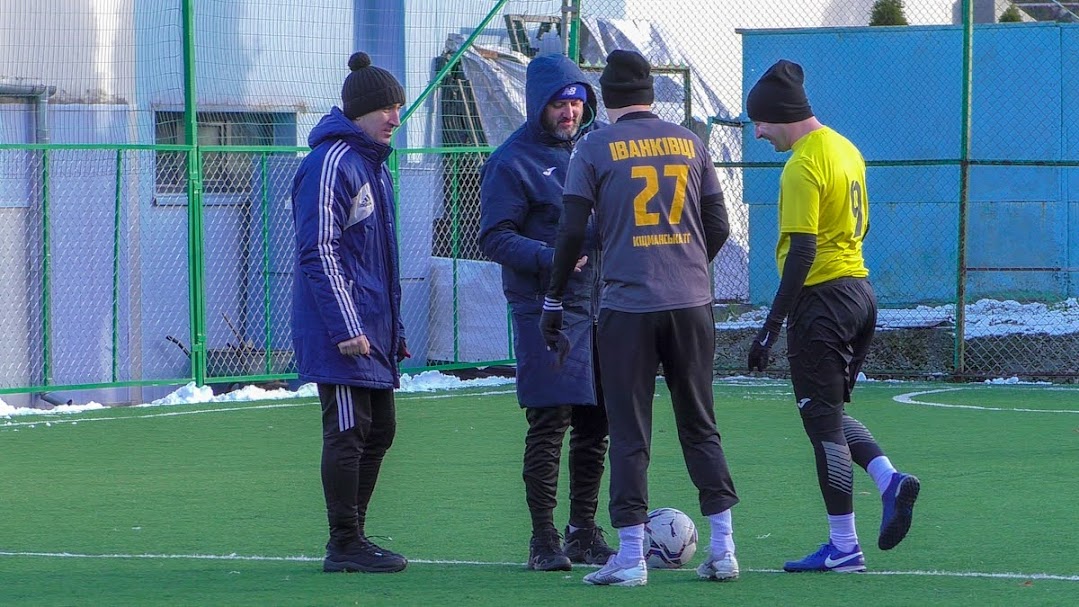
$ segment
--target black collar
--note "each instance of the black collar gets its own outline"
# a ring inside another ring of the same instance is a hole
[[[647,119],[658,119],[659,117],[655,114],[650,111],[639,111],[623,115],[618,121],[626,120]]]

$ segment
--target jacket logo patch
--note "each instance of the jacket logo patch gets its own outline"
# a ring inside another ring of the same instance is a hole
[[[373,215],[375,209],[372,191],[370,183],[365,183],[351,201],[351,206],[348,220],[345,226],[346,229],[360,222]]]

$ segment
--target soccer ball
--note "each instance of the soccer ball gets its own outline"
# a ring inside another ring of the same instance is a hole
[[[645,524],[645,555],[648,568],[672,569],[679,568],[691,560],[696,551],[698,536],[695,524],[685,513],[673,508],[659,508],[648,513],[649,520]]]

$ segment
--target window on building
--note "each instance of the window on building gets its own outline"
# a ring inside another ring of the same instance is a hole
[[[198,144],[206,146],[255,146],[294,145],[295,133],[294,117],[290,115],[267,113],[233,112],[200,112],[198,116],[197,132]],[[211,195],[246,195],[253,191],[257,174],[257,156],[251,153],[205,152],[203,156],[203,193]],[[187,152],[169,152],[159,151],[156,155],[155,185],[157,195],[185,195],[187,186]],[[158,111],[155,117],[155,141],[159,144],[187,144],[186,124],[183,112]],[[291,126],[292,141],[284,141],[280,134],[285,126]]]

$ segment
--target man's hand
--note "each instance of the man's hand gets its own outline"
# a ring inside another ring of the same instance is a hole
[[[398,347],[396,354],[396,360],[399,364],[402,361],[407,358],[411,358],[411,353],[407,346],[406,341],[403,337],[399,342]]]
[[[547,350],[556,352],[559,366],[564,362],[569,353],[570,345],[568,338],[563,331],[563,312],[561,300],[545,298],[544,307],[540,319],[540,330],[546,344]]]
[[[778,331],[774,331],[765,326],[758,333],[750,347],[748,357],[748,370],[751,371],[757,370],[763,372],[767,367],[769,363],[770,350],[772,346],[778,338]]]
[[[366,335],[360,335],[337,344],[340,353],[346,356],[368,356],[370,353],[370,345]]]
[[[587,264],[588,259],[587,255],[580,257],[576,263],[574,268],[574,272],[578,273],[582,271],[583,267]]]

